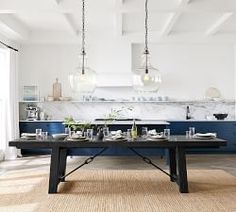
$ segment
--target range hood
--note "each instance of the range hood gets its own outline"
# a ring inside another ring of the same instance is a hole
[[[132,86],[132,74],[130,73],[101,73],[97,75],[97,87],[128,87]]]

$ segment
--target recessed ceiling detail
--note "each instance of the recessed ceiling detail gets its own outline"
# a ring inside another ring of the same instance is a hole
[[[151,40],[159,42],[166,41],[196,40],[203,41],[216,40],[236,43],[236,1],[230,0],[149,0],[149,23],[152,34]],[[15,40],[30,42],[32,40],[40,42],[40,35],[44,40],[52,41],[53,35],[63,38],[68,38],[67,40],[79,41],[81,16],[81,6],[80,1],[75,0],[0,0],[0,33],[1,33]],[[94,36],[102,31],[109,31],[111,35],[128,38],[132,42],[142,42],[144,14],[144,0],[103,0],[101,1],[87,0],[89,11],[87,17],[88,27]]]

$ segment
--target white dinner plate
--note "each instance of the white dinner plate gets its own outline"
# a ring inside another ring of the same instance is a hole
[[[213,139],[216,138],[216,134],[214,133],[196,133],[193,137],[193,138],[200,139],[207,139],[205,140],[209,139]]]
[[[22,133],[21,136],[24,137],[36,137],[36,133]]]

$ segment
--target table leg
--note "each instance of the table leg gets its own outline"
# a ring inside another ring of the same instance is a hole
[[[181,147],[177,147],[177,161],[178,173],[178,177],[179,191],[182,193],[188,193],[188,183],[187,174],[186,163],[186,159],[185,148]]]
[[[60,177],[64,176],[66,172],[66,168],[67,154],[67,149],[63,148],[60,150],[60,157],[59,161],[60,159],[59,170],[59,177]],[[63,177],[62,179],[61,177],[61,182],[64,182],[65,181],[65,177]]]
[[[57,193],[57,188],[59,181],[59,166],[60,160],[59,162],[60,156],[60,149],[59,147],[56,147],[52,148],[51,158],[50,169],[49,184],[49,188],[48,193]]]
[[[173,148],[169,148],[169,162],[170,176],[171,174],[170,179],[173,183],[174,181],[175,183],[177,175],[176,168],[176,150]]]

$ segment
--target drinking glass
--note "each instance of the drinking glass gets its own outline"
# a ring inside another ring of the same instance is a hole
[[[75,132],[75,131],[70,130],[69,133],[69,138],[72,138],[74,136]]]
[[[170,137],[170,129],[164,129],[164,138],[165,136],[168,140]]]
[[[105,138],[109,137],[109,128],[108,127],[104,127],[103,129],[103,133]]]
[[[141,134],[142,138],[147,138],[148,132],[148,128],[146,127],[142,127],[141,130]]]
[[[42,135],[42,129],[36,129],[36,140],[40,140]]]
[[[186,131],[186,138],[189,138],[189,131]]]
[[[65,134],[69,135],[70,133],[70,129],[71,128],[67,127],[65,129]]]
[[[130,140],[131,140],[132,136],[131,135],[131,129],[127,129],[127,139]]]
[[[47,140],[48,138],[48,132],[42,132],[41,135],[43,140]]]
[[[87,137],[91,142],[93,139],[93,129],[87,129]]]
[[[84,130],[83,135],[86,139],[87,137],[87,132],[85,131]]]
[[[189,137],[192,138],[194,136],[195,132],[195,127],[189,127]]]

